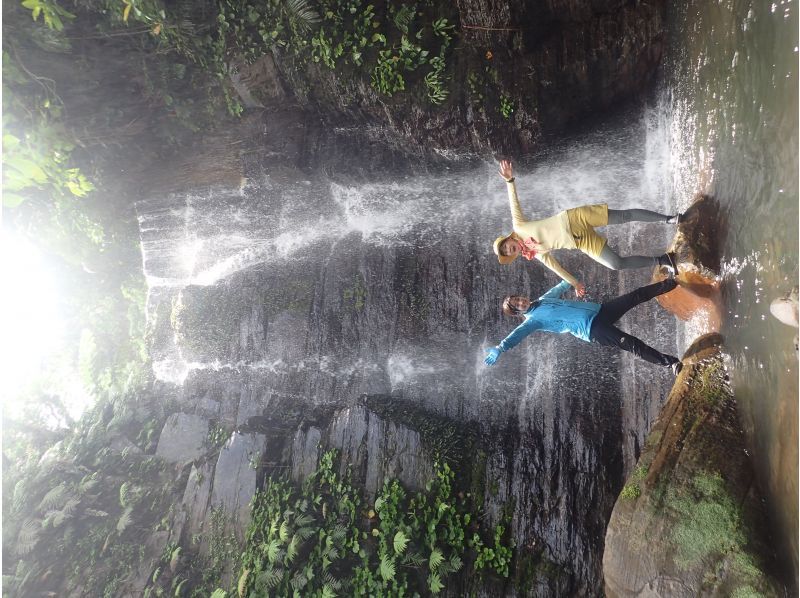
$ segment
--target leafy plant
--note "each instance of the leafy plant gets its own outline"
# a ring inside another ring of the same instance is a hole
[[[511,115],[514,111],[514,108],[510,97],[502,93],[500,96],[500,107],[499,107],[501,115],[506,119],[509,119]]]

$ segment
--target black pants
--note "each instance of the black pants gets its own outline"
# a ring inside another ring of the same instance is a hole
[[[679,361],[676,357],[659,352],[639,339],[620,330],[614,324],[628,311],[637,305],[676,288],[677,284],[672,278],[634,290],[634,291],[602,304],[600,310],[593,321],[590,333],[590,339],[602,345],[618,347],[652,363],[667,366]]]

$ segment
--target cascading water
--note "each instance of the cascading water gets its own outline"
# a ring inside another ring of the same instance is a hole
[[[625,471],[631,469],[644,436],[673,380],[667,371],[573,338],[534,335],[490,370],[481,364],[485,352],[516,325],[500,315],[499,301],[507,293],[541,294],[559,281],[537,262],[500,266],[491,251],[491,240],[511,228],[506,190],[493,163],[470,169],[395,179],[387,166],[384,175],[363,183],[343,182],[286,168],[277,173],[255,168],[242,188],[151,198],[138,203],[144,267],[150,287],[148,309],[154,328],[154,370],[162,380],[183,386],[185,397],[214,397],[232,423],[239,424],[288,400],[297,404],[347,405],[362,395],[398,397],[442,416],[503,432],[487,442],[488,474],[499,481],[497,494],[487,497],[486,512],[498,519],[504,501],[515,500],[513,532],[518,547],[532,547],[567,572],[562,588],[593,593],[599,587],[603,532]],[[618,122],[539,157],[533,166],[516,164],[517,183],[525,216],[538,219],[577,205],[606,202],[615,208],[639,207],[670,212],[667,130],[655,111],[640,118]],[[590,300],[605,300],[649,282],[649,270],[613,273],[576,251],[559,255],[562,264],[586,283]],[[610,244],[622,254],[661,254],[675,230],[663,224],[630,224],[606,229]],[[665,352],[677,353],[674,320],[651,303],[635,308],[620,325]]]

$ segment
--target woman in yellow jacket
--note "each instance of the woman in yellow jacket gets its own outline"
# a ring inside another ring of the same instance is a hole
[[[622,257],[608,247],[606,239],[595,232],[594,227],[626,223],[631,221],[678,223],[682,215],[666,215],[643,209],[611,210],[606,204],[587,205],[567,210],[542,220],[528,220],[523,216],[517,195],[511,162],[503,159],[500,163],[500,175],[506,181],[513,223],[513,232],[495,239],[493,249],[501,264],[510,264],[520,255],[529,260],[536,258],[574,288],[579,298],[585,294],[585,286],[563,268],[549,252],[554,249],[579,249],[606,267],[616,270],[652,267],[659,265],[670,267],[675,273],[676,265],[672,254],[651,257],[647,256],[632,256]]]

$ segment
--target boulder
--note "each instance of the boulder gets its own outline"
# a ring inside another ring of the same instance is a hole
[[[662,306],[682,320],[698,322],[700,333],[718,332],[721,327],[723,311],[720,292],[720,258],[721,236],[724,226],[720,226],[720,213],[719,202],[711,196],[699,194],[685,212],[674,239],[668,251],[675,253],[678,264],[678,272],[676,278],[680,286],[674,290],[657,298]],[[658,268],[653,277],[654,282],[664,279],[667,274],[663,268]]]
[[[652,430],[633,474],[617,500],[607,529],[603,562],[606,595],[610,597],[659,596],[674,598],[694,596],[783,596],[786,589],[773,573],[776,561],[767,536],[766,514],[756,484],[754,472],[737,419],[735,402],[728,386],[720,348],[722,340],[718,333],[697,338],[684,356],[685,367],[678,377],[662,413]]]

